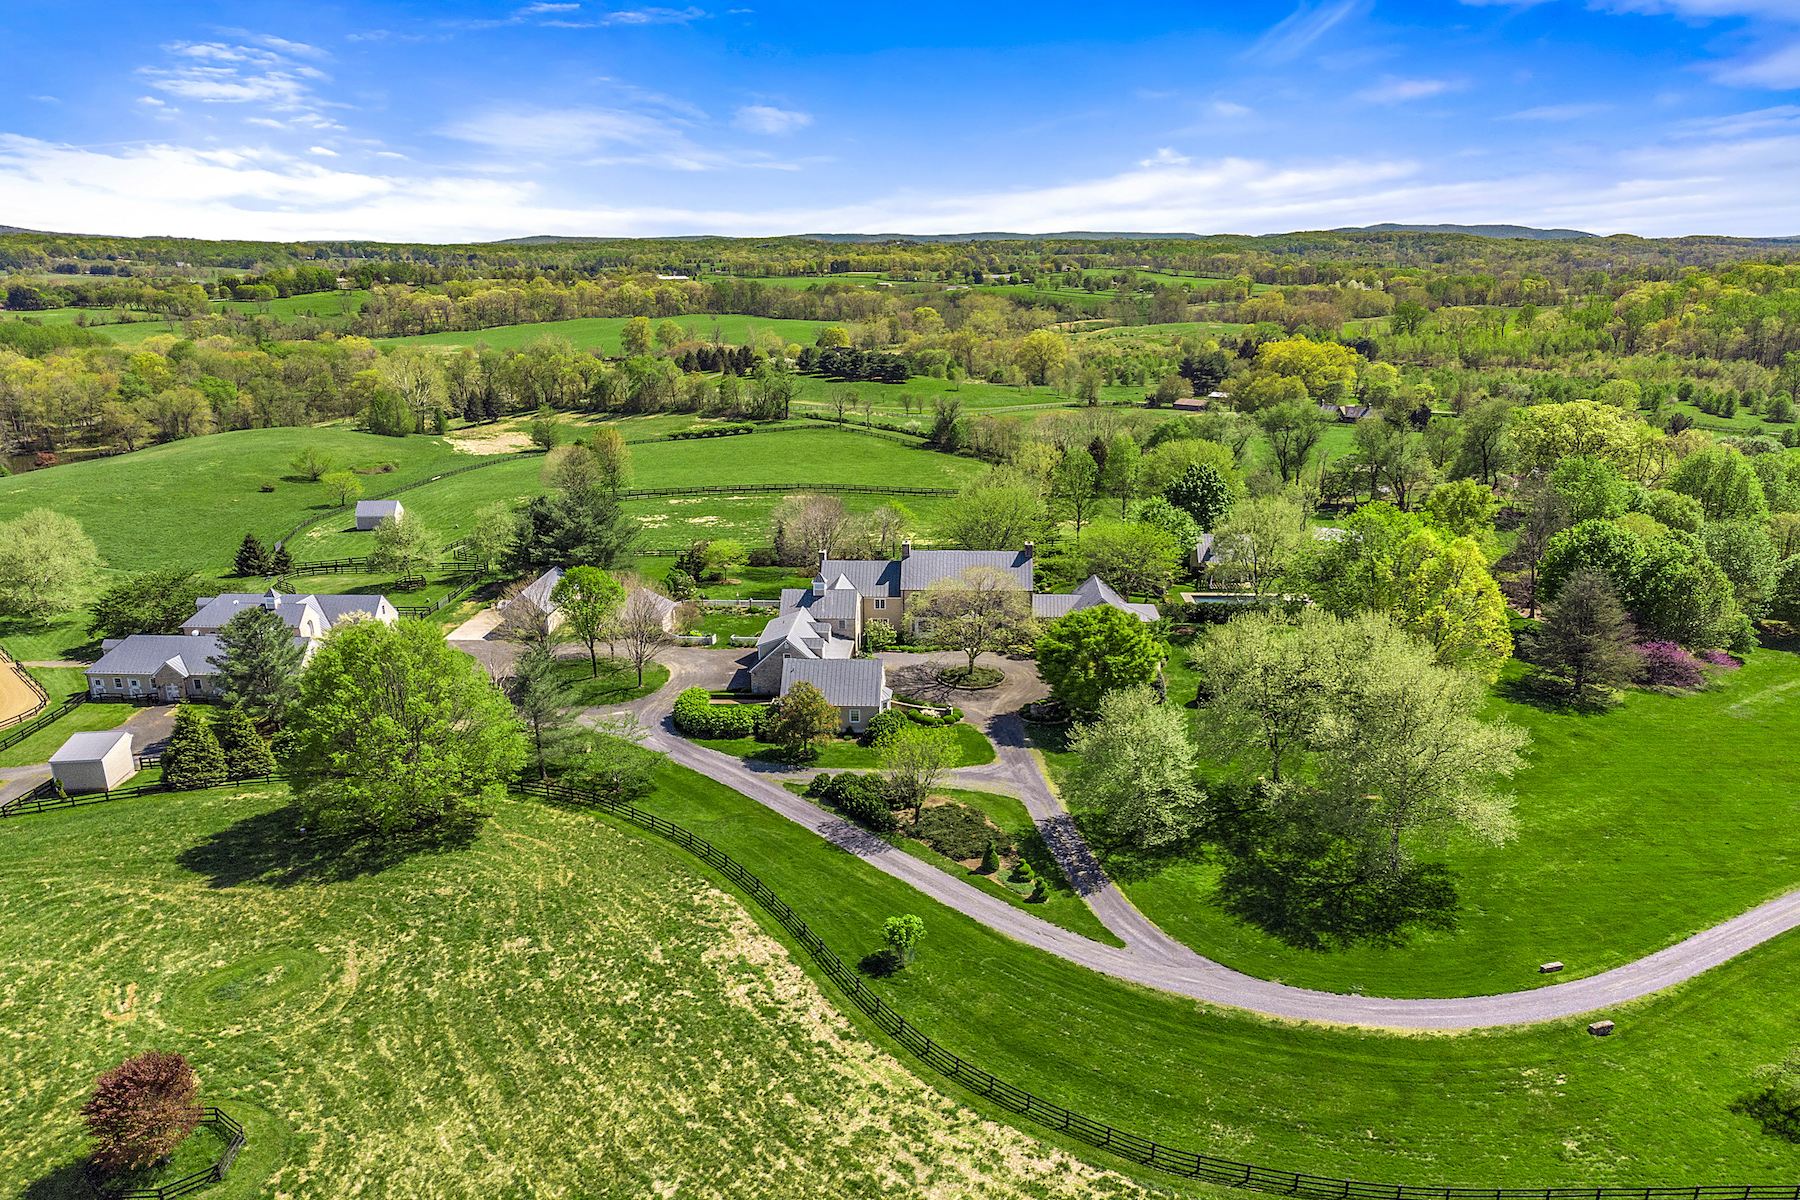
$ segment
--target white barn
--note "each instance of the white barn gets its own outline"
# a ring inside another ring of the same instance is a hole
[[[395,500],[364,500],[357,503],[355,513],[357,530],[364,531],[376,529],[384,518],[391,517],[398,521],[403,518],[404,509],[401,503]]]

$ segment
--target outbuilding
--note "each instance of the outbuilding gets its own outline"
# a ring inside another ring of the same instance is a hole
[[[360,531],[374,530],[380,525],[383,519],[391,517],[397,522],[403,518],[404,512],[402,504],[395,500],[364,500],[357,503],[355,512],[356,518],[356,529]]]
[[[53,776],[69,794],[112,790],[128,780],[137,772],[132,733],[121,729],[108,731],[74,733],[49,759]]]

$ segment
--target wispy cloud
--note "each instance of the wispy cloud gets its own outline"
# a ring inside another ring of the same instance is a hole
[[[285,55],[263,47],[219,42],[176,42],[163,47],[173,61],[169,66],[140,68],[138,74],[148,80],[152,87],[180,98],[205,103],[262,104],[277,110],[307,107],[316,103],[311,84],[329,80],[318,68],[291,62]]]
[[[1190,157],[1178,154],[1173,148],[1163,147],[1158,149],[1153,156],[1139,161],[1137,165],[1141,167],[1174,166],[1185,165],[1192,161]]]
[[[1207,107],[1210,113],[1217,117],[1230,119],[1250,115],[1253,110],[1246,106],[1228,101],[1219,100],[1211,102]]]
[[[757,151],[721,151],[697,143],[691,133],[694,122],[640,112],[599,108],[501,110],[480,113],[447,125],[442,131],[446,136],[485,147],[505,157],[529,156],[544,160],[559,160],[596,165],[640,165],[680,171],[704,171],[737,168],[794,169],[796,165]]]
[[[738,108],[733,122],[738,128],[757,133],[773,135],[792,133],[813,123],[813,117],[806,112],[786,110],[770,106],[754,105]]]
[[[1364,0],[1339,0],[1335,3],[1323,3],[1315,7],[1302,2],[1291,14],[1266,31],[1245,53],[1245,57],[1275,63],[1288,62],[1298,57],[1322,37],[1352,15]]]
[[[1358,99],[1375,104],[1391,104],[1438,95],[1451,90],[1454,85],[1448,81],[1436,79],[1418,79],[1388,78],[1355,94]]]
[[[1606,103],[1573,103],[1569,104],[1539,106],[1504,115],[1497,119],[1557,122],[1579,120],[1610,110],[1613,106]]]

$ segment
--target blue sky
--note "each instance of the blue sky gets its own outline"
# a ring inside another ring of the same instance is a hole
[[[1800,233],[1800,0],[1582,0],[1083,5],[972,3],[614,7],[596,3],[108,3],[41,0],[0,10],[10,85],[0,111],[0,224],[83,232],[271,238],[366,237],[421,241],[486,240],[536,233],[609,235],[1114,230],[1260,233],[1387,221],[1505,222],[1656,235]]]

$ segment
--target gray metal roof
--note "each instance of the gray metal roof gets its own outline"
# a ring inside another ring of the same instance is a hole
[[[397,515],[403,511],[402,503],[395,500],[363,500],[357,502],[355,516],[360,517],[378,515]]]
[[[117,729],[108,731],[73,733],[62,746],[50,756],[48,761],[52,764],[79,762],[93,762],[103,759],[120,741],[124,741],[129,752],[133,735],[128,730]]]
[[[1155,605],[1129,602],[1096,575],[1091,575],[1071,594],[1034,594],[1033,599],[1034,616],[1045,619],[1052,619],[1101,605],[1107,605],[1132,614],[1147,623],[1161,619]]]
[[[899,563],[901,570],[900,588],[903,592],[922,591],[938,579],[958,577],[970,567],[981,566],[997,568],[1008,572],[1023,590],[1030,591],[1033,587],[1033,555],[1030,551],[915,550]]]
[[[780,694],[786,695],[793,684],[804,681],[818,688],[830,703],[841,708],[878,708],[890,699],[892,693],[885,685],[885,668],[880,658],[848,659],[810,659],[790,658],[783,661]]]
[[[151,676],[171,661],[184,676],[209,676],[217,673],[207,662],[208,657],[223,657],[223,651],[215,635],[160,635],[136,634],[107,646],[104,656],[84,670],[87,675],[128,675]]]
[[[528,599],[545,613],[554,613],[558,606],[551,600],[551,594],[564,575],[564,569],[560,567],[551,567],[520,592],[520,598]]]
[[[353,614],[363,613],[385,622],[392,622],[398,618],[397,610],[384,596],[356,594],[334,595],[302,595],[284,594],[271,589],[264,593],[229,593],[199,600],[197,612],[181,625],[183,631],[223,628],[237,611],[249,607],[262,607],[275,612],[292,628],[299,630],[304,612],[309,607],[316,611],[321,625],[328,629],[338,621]]]

